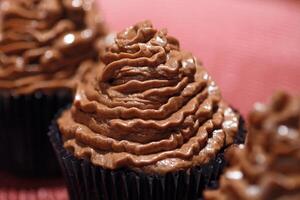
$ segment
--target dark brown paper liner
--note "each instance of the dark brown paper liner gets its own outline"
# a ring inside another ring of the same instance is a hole
[[[15,96],[0,91],[0,155],[1,159],[0,164],[0,169],[20,176],[31,177],[31,176],[38,177],[57,175],[59,174],[60,170],[50,143],[47,136],[48,128],[56,112],[67,104],[71,103],[72,97],[71,91],[65,90],[61,90],[49,94],[45,94],[41,92],[36,92],[32,94]]]
[[[213,188],[217,187],[217,181],[226,163],[224,159],[223,150],[206,165],[200,167],[196,167],[186,171],[181,171],[169,173],[165,175],[152,175],[127,169],[110,170],[94,165],[87,160],[82,159],[78,159],[70,152],[63,147],[61,136],[55,121],[54,121],[48,134],[56,153],[63,171],[71,200],[145,200],[195,200],[201,198],[204,188]],[[236,142],[239,143],[243,141],[245,132],[240,132]],[[243,121],[241,118],[241,128],[243,125]]]

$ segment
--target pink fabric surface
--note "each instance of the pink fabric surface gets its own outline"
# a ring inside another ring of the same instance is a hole
[[[59,179],[32,179],[18,178],[8,174],[4,173],[0,173],[0,200],[67,200],[68,198],[67,192],[64,186],[63,180]]]
[[[265,101],[275,90],[286,89],[294,93],[300,93],[300,65],[300,0],[270,0],[266,1],[256,0],[175,0],[101,0],[100,5],[111,30],[118,31],[141,20],[151,19],[156,27],[168,27],[170,33],[180,39],[183,48],[194,53],[204,64],[221,88],[224,97],[233,105],[245,114],[250,110],[254,101]],[[20,180],[4,174],[0,174],[0,200],[11,200],[20,199],[24,200],[53,199],[63,200],[68,198],[62,181],[52,180]]]

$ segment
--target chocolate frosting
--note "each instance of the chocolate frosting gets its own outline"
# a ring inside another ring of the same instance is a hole
[[[94,9],[93,0],[1,0],[0,5],[0,90],[16,93],[30,93],[39,90],[45,90],[61,88],[72,88],[78,72],[82,71],[85,66],[83,63],[97,58],[97,52],[94,44],[96,39],[106,33],[102,19],[96,14]]]
[[[205,194],[207,200],[230,200],[234,199],[247,200],[296,200],[300,199],[300,97],[292,97],[285,93],[280,92],[275,94],[270,105],[256,104],[254,111],[250,114],[249,119],[250,126],[246,145],[232,149],[227,156],[231,165],[226,171],[224,175],[221,179],[220,189],[216,191],[210,191]]]
[[[157,173],[162,174],[201,165],[206,163],[216,156],[219,151],[226,146],[232,144],[234,138],[237,133],[239,116],[222,100],[219,90],[206,71],[192,54],[180,50],[179,43],[175,38],[168,35],[166,30],[156,30],[149,21],[136,24],[117,34],[114,43],[106,49],[103,59],[104,63],[100,64],[91,71],[79,85],[76,94],[74,103],[71,108],[64,113],[58,121],[59,127],[64,139],[64,146],[74,152],[75,156],[88,159],[95,165],[111,169],[126,167],[136,170],[141,170],[148,173]]]

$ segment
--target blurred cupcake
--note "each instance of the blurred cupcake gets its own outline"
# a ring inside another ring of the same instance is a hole
[[[59,168],[54,159],[54,154],[47,139],[47,128],[58,109],[71,102],[75,82],[88,67],[90,62],[97,59],[98,55],[94,44],[96,39],[106,34],[102,19],[95,14],[93,0],[1,0],[0,5],[0,152],[1,160],[0,168],[4,168],[22,175],[43,175],[56,173]]]
[[[100,63],[91,70],[78,85],[75,99],[70,109],[65,110],[51,128],[49,135],[65,173],[71,199],[195,199],[201,195],[203,188],[216,180],[224,164],[223,155],[223,150],[232,144],[243,140],[243,132],[239,127],[240,116],[222,100],[219,90],[206,71],[193,55],[181,50],[177,40],[167,34],[166,30],[156,30],[149,21],[136,24],[117,34],[114,44],[108,47],[102,59],[105,63]]]
[[[249,132],[245,147],[241,146],[237,148],[232,149],[228,155],[230,166],[225,172],[220,181],[220,188],[216,191],[210,191],[205,193],[206,200],[230,200],[234,199],[247,200],[263,200],[267,199],[286,200],[296,200],[300,199],[300,110],[300,97],[292,97],[285,93],[277,93],[273,98],[269,105],[256,104],[254,111],[250,114],[249,121],[250,125]]]

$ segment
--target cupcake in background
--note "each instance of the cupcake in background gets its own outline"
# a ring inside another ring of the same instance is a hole
[[[234,199],[245,200],[263,200],[267,199],[286,200],[296,200],[300,199],[300,110],[300,97],[292,97],[285,93],[281,92],[274,95],[270,105],[256,104],[254,110],[249,117],[249,128],[246,145],[231,149],[228,155],[230,166],[221,177],[220,186],[219,190],[205,192],[205,199],[210,200],[230,200]]]
[[[90,63],[99,59],[95,45],[97,39],[105,35],[106,31],[102,18],[96,13],[93,0],[1,0],[0,5],[0,151],[1,161],[0,167],[21,175],[28,176],[32,175],[37,176],[57,173],[59,168],[47,137],[48,126],[58,109],[71,102],[76,81],[89,67]]]
[[[145,21],[128,28],[117,34],[115,41],[111,46],[107,47],[101,62],[87,73],[78,85],[74,101],[70,108],[63,111],[50,129],[49,136],[55,150],[63,168],[71,199],[186,199],[190,200],[196,199],[202,195],[202,190],[216,181],[224,165],[223,151],[232,144],[242,142],[244,134],[242,121],[238,113],[225,103],[220,94],[219,89],[203,67],[192,54],[181,50],[177,39],[169,35],[166,30],[159,30],[153,27],[150,21]]]

